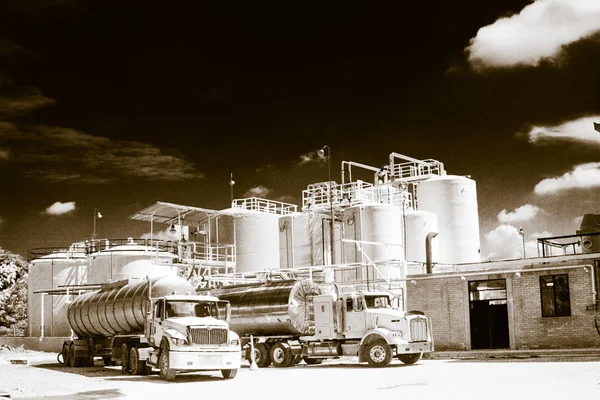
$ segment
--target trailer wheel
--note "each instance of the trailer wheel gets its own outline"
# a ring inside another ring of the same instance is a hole
[[[281,368],[290,367],[294,360],[294,356],[288,343],[283,342],[279,342],[272,346],[271,353],[271,358],[274,366]]]
[[[238,369],[223,369],[222,368],[221,373],[224,379],[233,379],[237,374]]]
[[[267,367],[271,364],[271,360],[269,354],[267,346],[263,343],[259,343],[255,345],[254,344],[255,362],[259,368]],[[251,355],[251,347],[248,347],[246,353],[246,358],[250,363],[252,362]]]
[[[126,343],[123,343],[121,347],[121,369],[123,374],[130,374],[131,372],[129,362],[129,349]]]
[[[397,356],[398,360],[399,360],[404,364],[410,365],[415,363],[421,359],[422,353],[413,353],[409,354],[398,354]]]
[[[385,367],[389,365],[391,361],[392,355],[392,350],[388,343],[383,340],[375,340],[367,345],[365,349],[365,354],[369,365],[373,367]]]
[[[160,376],[167,381],[171,381],[175,380],[176,375],[176,371],[170,368],[169,361],[169,349],[163,348],[160,354],[159,360]]]
[[[69,347],[66,342],[64,342],[61,351],[62,360],[62,364],[66,366],[69,366]]]
[[[129,358],[129,363],[132,375],[145,375],[146,360],[139,360],[139,351],[137,347],[132,347],[130,351]]]
[[[324,359],[320,358],[311,358],[306,356],[302,357],[302,358],[308,366],[309,365],[317,365],[322,363]]]
[[[75,345],[76,344],[72,343],[69,345],[68,354],[68,366],[71,367],[80,367],[81,363],[81,359],[80,358],[75,356]]]

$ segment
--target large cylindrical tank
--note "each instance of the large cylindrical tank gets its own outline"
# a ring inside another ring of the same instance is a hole
[[[254,335],[314,335],[314,313],[309,296],[321,294],[320,289],[312,281],[306,280],[275,281],[260,285],[245,285],[229,288],[211,290],[210,294],[222,300],[228,300],[231,305],[231,311],[230,328],[241,336]]]
[[[70,335],[70,328],[67,322],[67,306],[71,296],[61,296],[47,295],[33,292],[40,290],[58,289],[66,285],[77,285],[87,283],[86,279],[87,259],[83,251],[79,252],[73,245],[72,250],[47,254],[31,261],[28,268],[28,335],[32,337],[41,337],[43,324],[43,335],[51,337],[62,337]],[[42,310],[42,296],[44,297]]]
[[[280,267],[284,269],[320,265],[324,265],[328,263],[324,258],[328,253],[330,244],[328,235],[324,242],[323,237],[324,228],[329,236],[329,220],[327,216],[313,212],[308,212],[282,216],[279,220]],[[323,221],[327,224],[326,228]]]
[[[359,243],[359,247],[355,242],[344,243],[344,254],[343,263],[365,262],[369,259],[374,262],[392,259],[396,260],[403,259],[402,208],[388,204],[378,204],[374,203],[355,206],[345,209],[343,213],[344,221],[343,234],[344,238],[361,242],[373,242],[378,244]]]
[[[581,236],[581,244],[582,252],[586,254],[600,252],[600,215],[590,214],[585,214],[582,219],[580,226],[576,233]]]
[[[416,210],[407,210],[403,218],[406,224],[406,260],[410,262],[415,262],[426,263],[426,237],[431,232],[438,232],[437,216],[431,212]],[[438,257],[438,241],[434,238],[432,242],[432,261],[437,263]]]
[[[139,278],[163,276],[176,274],[176,268],[172,264],[173,260],[178,257],[174,254],[166,251],[159,251],[154,247],[132,243],[111,247],[107,245],[104,249],[91,253],[89,257],[88,275],[87,279],[90,284],[98,284],[131,278]]]
[[[475,181],[466,177],[449,175],[431,178],[418,184],[417,189],[417,202],[419,210],[433,213],[437,216],[439,233],[436,239],[439,246],[439,262],[445,264],[480,262],[480,244],[478,210],[476,187]]]
[[[69,324],[79,338],[94,337],[112,337],[119,334],[129,334],[142,332],[146,315],[148,295],[148,279],[130,283],[120,287],[116,287],[85,294],[76,297],[66,310]],[[182,278],[173,276],[167,276],[150,279],[151,285],[151,297],[156,298],[171,294],[196,294],[190,282]]]
[[[221,225],[223,228],[219,235],[223,242],[221,243],[236,243],[236,272],[240,273],[260,271],[267,269],[278,269],[280,264],[279,245],[279,215],[257,211],[237,208],[228,210],[232,212],[233,230],[225,228],[227,223],[226,218],[221,217]],[[235,237],[227,237],[230,235],[235,235]]]

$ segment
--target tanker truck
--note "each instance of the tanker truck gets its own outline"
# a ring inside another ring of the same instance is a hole
[[[288,367],[303,360],[308,364],[319,364],[325,359],[346,356],[358,356],[359,362],[365,362],[374,367],[387,367],[394,356],[406,364],[415,364],[424,352],[434,351],[429,319],[418,311],[406,312],[392,306],[393,296],[384,291],[370,291],[338,292],[337,287],[328,294],[312,281],[307,279],[273,281],[261,284],[231,286],[210,290],[210,294],[231,303],[230,326],[240,335],[246,359],[252,363],[252,349],[257,367],[266,367],[272,364],[277,367]]]
[[[229,328],[227,321],[230,310],[229,304],[214,297],[197,295],[191,283],[181,277],[166,276],[144,280],[126,280],[103,285],[99,291],[78,295],[67,308],[68,322],[76,338],[64,342],[61,353],[63,362],[72,367],[92,365],[95,357],[102,357],[105,365],[120,365],[123,373],[141,375],[148,373],[153,367],[158,368],[163,379],[174,380],[178,372],[220,370],[224,379],[234,379],[241,362],[241,350],[239,336]]]

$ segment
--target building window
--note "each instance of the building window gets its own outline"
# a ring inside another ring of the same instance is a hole
[[[570,316],[570,303],[568,279],[568,274],[562,274],[558,275],[552,275],[540,276],[540,286],[541,296],[542,316],[545,317],[553,317]]]

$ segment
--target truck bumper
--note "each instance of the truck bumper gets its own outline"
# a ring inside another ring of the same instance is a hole
[[[177,370],[209,370],[232,369],[239,369],[241,362],[241,351],[237,351],[193,352],[169,351],[169,360],[170,368]]]
[[[397,354],[417,353],[430,352],[434,350],[433,342],[413,342],[411,343],[397,343]]]

